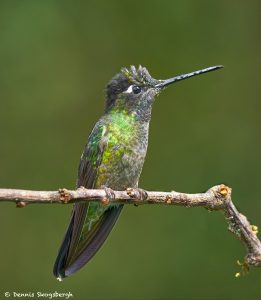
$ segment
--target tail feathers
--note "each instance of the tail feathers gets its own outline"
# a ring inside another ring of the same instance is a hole
[[[69,248],[71,240],[71,238],[73,230],[73,215],[72,217],[69,226],[67,229],[65,236],[59,250],[59,252],[54,265],[53,271],[54,275],[57,279],[61,281],[65,276],[64,269],[65,264],[66,266],[66,260],[68,256]]]
[[[118,206],[110,208],[106,210],[100,219],[93,227],[88,234],[85,245],[80,249],[76,250],[77,255],[75,255],[69,262],[69,266],[67,259],[70,246],[71,237],[73,229],[73,217],[72,219],[61,247],[54,267],[54,275],[60,280],[71,275],[83,267],[96,253],[103,244],[106,239],[111,231],[119,216],[123,205]]]
[[[71,275],[77,271],[81,268],[93,257],[103,244],[106,239],[111,231],[118,218],[120,213],[123,206],[109,208],[104,214],[101,219],[90,233],[90,237],[87,242],[86,245],[78,256],[73,263],[70,264],[65,270],[65,275],[66,277]]]

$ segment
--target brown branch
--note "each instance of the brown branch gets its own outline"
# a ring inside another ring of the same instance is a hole
[[[37,203],[48,204],[55,203],[62,204],[93,201],[100,202],[104,205],[115,203],[140,205],[141,204],[153,204],[176,205],[188,207],[203,207],[209,210],[219,210],[223,212],[228,223],[228,229],[238,237],[245,245],[247,249],[247,254],[244,259],[244,263],[239,263],[242,267],[243,272],[246,272],[250,266],[261,267],[261,243],[257,236],[257,226],[251,225],[245,216],[238,212],[231,199],[231,188],[222,184],[213,187],[204,193],[190,194],[175,192],[160,192],[144,191],[145,197],[141,197],[140,190],[130,188],[125,191],[111,191],[114,197],[107,197],[108,192],[102,189],[97,190],[91,189],[80,188],[76,190],[59,189],[58,191],[39,191],[8,189],[0,189],[0,202],[15,202],[18,207],[23,207],[29,204]],[[236,276],[241,275],[238,272]]]

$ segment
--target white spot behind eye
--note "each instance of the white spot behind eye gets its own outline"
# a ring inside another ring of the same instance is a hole
[[[126,93],[132,93],[133,89],[132,91],[133,84],[132,86],[131,84],[125,92]]]

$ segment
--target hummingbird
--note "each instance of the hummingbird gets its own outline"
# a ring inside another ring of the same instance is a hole
[[[163,80],[153,79],[145,67],[140,66],[136,69],[133,65],[129,68],[124,68],[109,81],[106,88],[105,112],[92,129],[83,151],[78,168],[77,188],[83,187],[91,189],[97,189],[104,188],[107,196],[113,198],[113,190],[125,190],[129,188],[134,188],[142,199],[145,191],[137,187],[146,155],[148,144],[149,125],[151,118],[152,107],[156,96],[169,85],[191,77],[222,68],[224,66],[218,65]],[[56,278],[60,280],[71,275],[80,269],[93,257],[103,244],[116,222],[123,208],[123,204],[110,204],[106,206],[98,202],[90,202],[88,203],[75,203],[71,214],[70,222],[59,250],[54,266],[53,272]]]

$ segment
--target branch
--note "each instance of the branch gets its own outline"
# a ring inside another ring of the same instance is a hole
[[[237,210],[231,199],[231,188],[222,184],[213,187],[204,193],[192,194],[181,193],[173,191],[171,192],[155,192],[129,188],[125,191],[110,191],[112,197],[108,197],[108,191],[103,189],[86,189],[82,187],[76,190],[59,189],[58,191],[38,191],[11,189],[0,189],[0,202],[12,202],[16,203],[17,207],[23,207],[29,204],[37,203],[46,204],[53,204],[51,203],[63,204],[81,202],[88,202],[93,201],[100,202],[105,206],[113,203],[124,204],[135,204],[133,205],[148,204],[175,205],[190,207],[203,207],[209,210],[219,210],[223,212],[228,223],[228,229],[238,237],[245,245],[247,249],[247,254],[244,259],[244,263],[240,263],[243,273],[247,272],[250,266],[261,267],[261,243],[257,236],[258,231],[256,226],[250,224],[246,217]],[[141,197],[141,194],[145,195],[145,197]],[[238,277],[240,273],[235,274]]]

